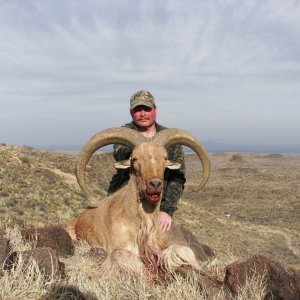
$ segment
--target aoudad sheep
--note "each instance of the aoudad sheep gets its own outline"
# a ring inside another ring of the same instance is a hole
[[[90,206],[82,211],[78,217],[69,223],[67,230],[73,239],[79,239],[86,240],[90,245],[103,248],[107,253],[107,258],[103,264],[103,272],[114,275],[123,272],[128,272],[135,275],[158,271],[171,272],[183,266],[189,266],[196,270],[200,269],[199,260],[211,255],[209,248],[202,247],[191,233],[186,235],[182,227],[173,224],[170,232],[163,232],[158,221],[159,208],[162,195],[165,168],[175,169],[180,168],[180,164],[169,160],[166,148],[174,144],[186,145],[196,153],[202,164],[201,180],[194,190],[199,190],[204,187],[209,177],[210,171],[210,161],[204,148],[194,136],[186,131],[178,129],[167,129],[160,132],[152,138],[146,138],[132,129],[123,127],[107,129],[96,134],[89,140],[80,152],[76,168],[77,181],[90,200]],[[128,160],[114,163],[116,168],[130,168],[130,178],[127,184],[111,195],[99,200],[97,196],[87,184],[85,173],[87,164],[92,155],[99,149],[110,144],[121,144],[133,149],[131,156]]]

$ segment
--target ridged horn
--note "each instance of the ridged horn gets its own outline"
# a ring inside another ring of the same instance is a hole
[[[208,180],[210,173],[210,161],[207,153],[205,149],[201,143],[190,133],[186,131],[179,129],[174,128],[170,128],[159,132],[158,134],[153,137],[153,141],[154,140],[162,145],[166,148],[170,146],[175,144],[179,144],[187,146],[195,151],[201,162],[203,171],[201,181],[197,186],[193,188],[193,191],[198,191],[205,186]]]
[[[95,203],[97,196],[86,184],[85,176],[86,166],[90,159],[93,154],[99,149],[107,145],[114,144],[121,144],[128,147],[133,149],[136,146],[141,142],[145,140],[143,136],[136,131],[129,128],[123,127],[118,128],[111,128],[97,133],[89,139],[85,145],[80,152],[77,163],[75,172],[76,174],[77,180],[81,188],[87,195],[90,201],[90,206],[96,206]]]

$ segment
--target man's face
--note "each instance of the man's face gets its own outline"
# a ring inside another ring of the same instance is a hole
[[[146,106],[141,105],[134,108],[134,109],[130,111],[132,118],[135,124],[139,127],[145,128],[149,127],[154,124],[154,123],[156,119],[156,107],[151,108]]]

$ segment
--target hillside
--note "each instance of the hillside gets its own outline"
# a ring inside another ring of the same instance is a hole
[[[212,174],[204,190],[197,192],[192,192],[192,186],[197,180],[201,165],[193,154],[186,154],[187,176],[187,184],[178,210],[175,215],[174,220],[184,224],[196,234],[202,242],[207,244],[213,248],[218,256],[230,252],[242,258],[246,258],[255,253],[268,254],[289,266],[300,270],[300,155],[263,154],[253,153],[222,153],[218,154],[210,154],[212,165]],[[86,205],[86,198],[78,186],[74,173],[74,169],[76,162],[76,155],[68,153],[43,151],[24,146],[16,146],[0,144],[0,220],[2,227],[6,224],[17,223],[22,226],[45,226],[49,224],[60,224],[64,225]],[[100,186],[99,196],[104,195],[110,179],[114,171],[112,166],[113,159],[110,153],[95,154],[88,168],[90,183],[96,189]]]

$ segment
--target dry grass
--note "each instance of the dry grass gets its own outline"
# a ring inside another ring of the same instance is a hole
[[[195,159],[194,155],[187,156],[188,179],[187,184],[180,208],[176,214],[177,221],[187,224],[187,215],[189,228],[204,242],[211,246],[219,255],[228,248],[238,256],[241,252],[244,257],[248,257],[254,253],[267,254],[284,263],[299,270],[300,264],[300,155],[272,155],[252,153],[238,153],[242,158],[238,162],[232,159],[234,153],[225,153],[221,154],[211,154],[212,170],[210,180],[202,192],[193,194],[189,185],[194,183],[196,176],[200,171],[200,165]]]
[[[223,280],[225,266],[238,259],[243,260],[256,253],[269,255],[287,266],[300,270],[300,155],[243,153],[210,154],[212,165],[212,171],[210,179],[204,190],[197,193],[192,192],[191,187],[199,178],[200,164],[192,153],[186,156],[187,174],[187,184],[179,208],[174,217],[175,221],[183,224],[196,234],[200,241],[212,247],[217,255],[216,259],[203,266],[204,270],[218,279]],[[74,169],[77,155],[64,153],[41,151],[27,147],[12,146],[1,144],[0,149],[0,227],[5,228],[15,249],[28,251],[33,245],[23,243],[16,227],[9,227],[10,224],[17,224],[22,227],[41,226],[60,223],[64,225],[86,205],[86,198],[75,182]],[[178,276],[165,286],[154,286],[139,279],[123,278],[113,283],[99,279],[99,262],[88,255],[89,245],[81,245],[76,248],[76,255],[65,260],[68,277],[64,279],[51,278],[44,282],[34,264],[25,271],[19,265],[11,272],[0,278],[0,286],[6,287],[0,293],[0,299],[63,299],[80,299],[70,296],[76,293],[75,285],[89,299],[206,299],[202,292],[195,283],[193,276],[185,279]],[[113,159],[111,154],[95,154],[88,168],[90,182],[96,188],[100,186],[99,196],[105,194],[105,190],[114,171],[112,167]],[[239,299],[260,299],[260,294],[264,292],[262,285],[263,278],[252,281]],[[215,295],[217,300],[223,297]]]
[[[0,277],[0,299],[6,300],[11,299],[109,299],[155,299],[159,300],[172,299],[198,299],[209,300],[207,299],[223,300],[225,296],[223,292],[211,295],[200,289],[196,279],[196,273],[191,273],[185,278],[178,275],[174,275],[164,284],[160,285],[145,281],[143,278],[134,278],[129,276],[123,275],[118,278],[112,278],[109,280],[101,277],[101,263],[94,257],[89,254],[90,246],[83,242],[77,245],[74,256],[62,259],[66,266],[67,278],[62,279],[54,276],[50,276],[46,279],[39,270],[34,260],[29,263],[24,264],[20,258],[11,271],[4,271],[4,276]],[[215,278],[223,279],[224,266],[238,259],[229,252],[220,259],[216,259],[206,262],[203,266],[203,271]],[[264,292],[264,278],[254,277],[249,280],[236,300],[256,299],[260,299]],[[20,238],[20,232],[18,227],[6,229],[6,236],[12,239],[13,250],[25,250],[29,249],[28,244],[24,244]]]

